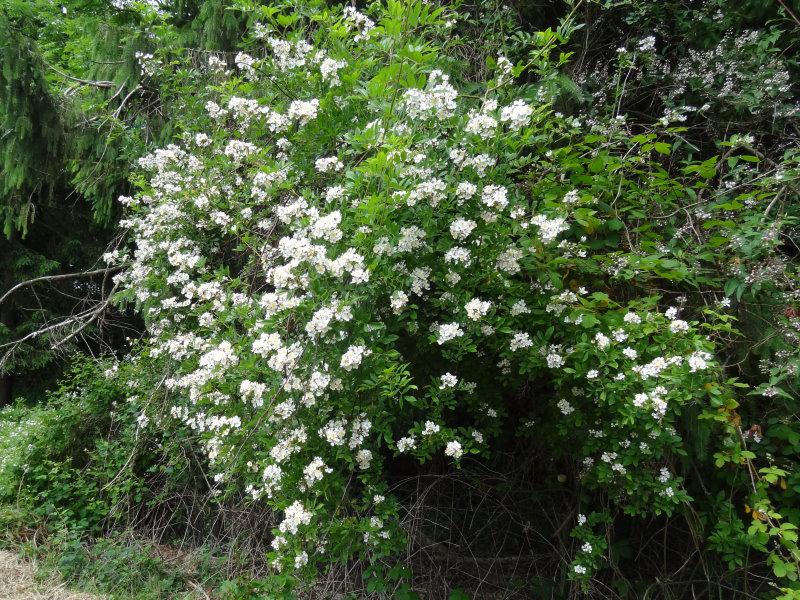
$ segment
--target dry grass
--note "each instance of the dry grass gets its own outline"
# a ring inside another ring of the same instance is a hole
[[[35,577],[35,565],[25,561],[13,553],[0,550],[0,600],[102,600],[101,596],[71,591],[65,588],[65,584],[53,579],[45,581],[37,581]]]

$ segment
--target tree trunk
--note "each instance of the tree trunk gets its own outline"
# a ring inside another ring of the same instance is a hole
[[[13,388],[13,375],[9,373],[0,374],[0,407],[10,404],[12,400]],[[15,325],[15,314],[14,301],[13,297],[9,297],[0,307],[0,323],[9,329],[13,329]],[[0,295],[13,286],[15,278],[11,259],[8,261],[2,273],[2,282],[0,285]],[[10,239],[5,240],[10,254],[13,246],[13,231]]]

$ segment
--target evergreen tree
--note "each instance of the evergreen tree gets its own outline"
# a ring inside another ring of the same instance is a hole
[[[182,96],[174,93],[193,74],[185,72],[162,77],[150,67],[168,61],[175,51],[195,50],[221,52],[233,51],[243,28],[242,14],[231,10],[230,0],[180,0],[162,5],[160,10],[100,0],[75,0],[56,5],[43,0],[0,0],[0,167],[0,298],[6,295],[0,304],[0,406],[9,403],[13,396],[36,394],[35,388],[51,384],[61,371],[53,364],[59,354],[51,348],[75,327],[48,328],[100,300],[108,290],[108,277],[60,278],[66,274],[98,269],[97,260],[114,231],[116,197],[129,191],[129,168],[148,146],[161,144],[173,136],[171,116],[183,108],[171,100]],[[45,276],[58,276],[7,294],[16,284]]]

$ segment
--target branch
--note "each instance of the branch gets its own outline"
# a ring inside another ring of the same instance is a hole
[[[0,370],[10,355],[14,352],[14,348],[31,338],[35,338],[47,332],[67,326],[74,323],[83,321],[77,329],[64,338],[54,343],[52,349],[54,350],[77,335],[104,312],[112,300],[114,294],[119,285],[118,281],[110,291],[106,299],[97,306],[56,323],[29,333],[20,339],[0,345],[0,349],[3,348],[12,347],[12,349],[7,351],[0,360]]]
[[[784,0],[778,0],[778,1],[781,5],[787,12],[795,22],[799,27],[800,25],[800,20],[785,3]]]
[[[77,315],[29,333],[17,340],[0,345],[0,348],[5,348],[11,346],[16,346],[28,340],[39,336],[49,331],[63,327],[71,323],[79,321],[84,318],[92,315],[94,308],[86,311],[82,312]],[[2,361],[0,361],[0,366],[2,366]]]
[[[68,79],[76,82],[81,84],[88,85],[105,89],[112,88],[114,85],[114,83],[110,81],[96,81],[80,79],[63,72],[49,64],[45,63],[47,67],[62,76]]]
[[[127,101],[131,98],[133,94],[142,88],[138,85],[132,89],[126,96],[122,101],[118,108],[117,108],[113,114],[113,118],[118,118]]]
[[[111,301],[114,293],[116,291],[117,285],[115,284],[105,301],[98,307],[94,311],[89,318],[84,321],[79,328],[74,331],[66,337],[57,342],[53,345],[52,350],[55,350],[71,339],[75,337],[103,313]]]
[[[787,186],[783,186],[773,198],[763,213],[764,217],[767,217],[769,213],[772,208],[781,197],[787,188]]]
[[[0,305],[10,297],[16,290],[45,281],[54,281],[73,278],[88,277],[100,274],[106,274],[121,270],[122,266],[113,267],[84,272],[64,274],[38,277],[27,281],[22,282],[16,285],[3,294],[0,298]]]
[[[113,102],[121,93],[123,89],[127,83],[129,79],[130,78],[126,78],[117,91],[109,100],[109,102]]]

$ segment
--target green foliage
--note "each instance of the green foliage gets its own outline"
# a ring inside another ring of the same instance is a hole
[[[36,199],[52,196],[62,160],[64,141],[63,125],[59,117],[60,109],[50,92],[44,76],[44,64],[35,46],[28,37],[32,24],[30,15],[14,22],[3,9],[0,13],[0,37],[3,41],[0,51],[0,150],[0,219],[5,237],[10,237],[13,231],[20,230],[24,233],[35,216],[37,205]]]
[[[43,404],[30,407],[20,404],[2,409],[3,451],[0,466],[0,499],[27,511],[32,524],[42,523],[55,531],[66,529],[93,534],[99,532],[102,523],[123,494],[141,495],[127,473],[135,448],[136,426],[130,419],[130,410],[123,402],[123,393],[119,386],[103,377],[98,366],[90,362],[82,362],[74,367],[67,382]]]

